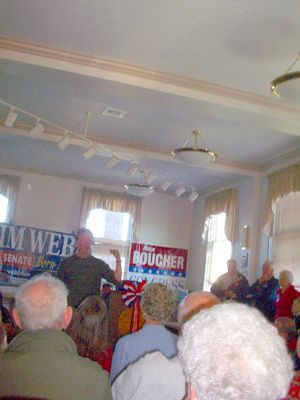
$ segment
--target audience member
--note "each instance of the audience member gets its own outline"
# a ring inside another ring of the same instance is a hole
[[[293,354],[296,350],[297,342],[298,335],[295,323],[291,318],[285,317],[280,317],[275,320],[275,326],[280,336],[283,337],[286,343],[288,351]]]
[[[61,281],[47,274],[43,274],[28,281],[19,288],[16,297],[16,307],[13,311],[14,318],[18,326],[25,330],[14,338],[0,358],[0,396],[21,396],[36,397],[48,399],[78,399],[108,400],[112,399],[111,390],[107,375],[100,366],[86,358],[80,357],[77,353],[75,343],[66,333],[62,332],[68,325],[72,317],[72,308],[67,306],[67,300],[68,290]]]
[[[222,300],[235,300],[239,302],[245,302],[249,287],[248,281],[245,276],[238,272],[237,268],[237,264],[235,259],[229,259],[227,263],[228,272],[220,276],[215,283],[211,286],[211,292]]]
[[[168,331],[162,324],[170,319],[174,309],[175,303],[175,298],[173,290],[162,284],[156,283],[146,285],[142,293],[141,300],[141,308],[145,320],[145,324],[141,330],[123,337],[117,342],[113,357],[111,375],[111,382],[126,368],[128,364],[135,362],[139,358],[147,353],[157,350],[161,351],[166,357],[171,357],[177,354],[177,336]]]
[[[283,400],[299,400],[300,398],[300,363],[298,362],[298,364],[296,364],[293,378],[291,382],[287,397]],[[300,358],[300,339],[298,339],[297,344],[297,355],[299,361]]]
[[[157,351],[143,356],[137,361],[126,368],[116,379],[112,387],[113,400],[164,400],[168,399],[177,400],[182,400],[185,394],[185,377],[179,360],[177,356],[168,359],[162,352]]]
[[[93,236],[90,230],[83,228],[78,230],[76,241],[77,253],[67,258],[61,262],[58,272],[57,277],[65,283],[69,291],[68,303],[73,307],[77,307],[84,299],[86,297],[92,295],[100,295],[101,280],[103,278],[110,282],[117,284],[121,279],[122,272],[121,267],[121,258],[118,250],[112,249],[109,251],[116,258],[116,270],[114,271],[103,261],[91,255],[91,249],[93,241]]]
[[[279,317],[284,317],[293,318],[292,311],[293,301],[300,297],[300,293],[296,290],[292,284],[293,282],[293,276],[291,272],[287,270],[280,271],[279,280],[281,288],[277,292],[277,296],[275,304],[275,310],[276,308],[275,317],[275,321]]]
[[[113,354],[112,347],[108,345],[108,340],[107,336],[108,332],[108,320],[106,306],[103,300],[97,296],[89,296],[82,302],[74,312],[71,322],[66,331],[72,338],[76,345],[78,353],[83,357],[87,357],[96,362],[109,373],[111,369],[112,355]]]
[[[101,292],[101,296],[105,303],[107,308],[107,312],[109,310],[110,300],[110,296],[113,290],[113,286],[109,283],[105,283],[102,285]]]
[[[13,339],[13,338],[19,331],[16,326],[14,322],[10,312],[3,304],[3,297],[1,291],[0,293],[0,307],[1,315],[2,327],[6,333],[6,339],[8,343]]]
[[[219,298],[213,294],[208,292],[199,291],[195,291],[188,294],[180,303],[178,307],[177,319],[178,321],[179,327],[181,327],[185,321],[189,320],[192,316],[196,314],[200,311],[211,307],[215,305],[220,303]]]
[[[5,330],[2,323],[1,325],[0,323],[0,353],[1,353],[6,350],[7,346],[7,335]]]
[[[247,300],[248,304],[254,306],[260,310],[270,322],[274,322],[275,308],[275,303],[277,292],[279,288],[279,281],[273,275],[274,272],[273,263],[267,260],[263,265],[263,272],[261,276],[250,288],[247,296]]]
[[[268,321],[262,315],[258,310],[243,304],[233,303],[224,303],[202,311],[184,324],[183,330],[178,343],[179,357],[182,362],[188,385],[188,400],[280,400],[286,395],[293,372],[293,365],[283,340],[278,334],[276,328]]]
[[[186,391],[185,378],[183,373],[181,364],[177,356],[168,358],[160,352],[156,352],[147,354],[125,369],[118,377],[115,381],[112,387],[113,396],[114,400],[151,400],[154,398],[157,400],[163,400],[167,399],[178,400],[182,399]],[[213,294],[206,292],[192,292],[185,297],[179,305],[177,319],[180,327],[186,321],[192,317],[195,313],[219,303],[219,299]]]

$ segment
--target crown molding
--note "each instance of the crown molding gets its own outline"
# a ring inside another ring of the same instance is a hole
[[[299,108],[275,99],[257,95],[242,91],[177,75],[107,59],[45,46],[37,44],[0,36],[0,58],[60,70],[131,85],[203,101],[231,109],[271,118],[275,121],[285,121],[286,125],[300,122]],[[290,131],[287,127],[287,133],[297,135],[297,131],[293,125]],[[271,127],[277,127],[274,122]]]
[[[264,163],[260,164],[260,167],[263,172],[264,176],[268,175],[271,173],[294,164],[295,164],[300,161],[300,146],[296,147],[295,147],[283,152],[275,157],[265,161]]]

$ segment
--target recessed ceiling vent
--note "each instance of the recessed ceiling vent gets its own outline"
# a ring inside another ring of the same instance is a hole
[[[127,113],[127,111],[122,110],[113,108],[111,107],[106,107],[102,113],[102,115],[110,117],[119,118],[117,119],[122,119]]]

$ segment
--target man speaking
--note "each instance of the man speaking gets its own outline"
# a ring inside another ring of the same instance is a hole
[[[121,260],[119,251],[115,249],[111,249],[110,252],[116,259],[116,267],[115,271],[111,270],[109,266],[102,260],[91,255],[91,248],[93,241],[93,235],[90,230],[83,228],[78,230],[76,238],[76,242],[77,250],[76,254],[69,257],[61,262],[58,272],[57,277],[65,283],[69,291],[68,304],[73,307],[77,307],[88,295],[100,295],[101,280],[103,278],[112,283],[116,284],[121,281],[122,274],[121,265]]]

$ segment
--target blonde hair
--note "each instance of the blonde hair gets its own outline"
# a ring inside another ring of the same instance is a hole
[[[175,304],[175,295],[174,291],[165,285],[160,283],[152,283],[147,285],[142,292],[141,301],[141,307],[144,314],[152,320],[161,322],[170,320],[174,310]]]
[[[72,320],[66,331],[72,338],[76,345],[78,353],[83,356],[89,357],[96,352],[100,352],[104,350],[107,345],[108,321],[106,305],[102,299],[98,296],[89,296],[82,301],[82,302],[74,312]]]

